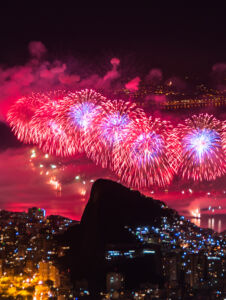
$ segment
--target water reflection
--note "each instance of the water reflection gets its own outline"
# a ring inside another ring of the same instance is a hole
[[[200,227],[201,223],[201,219],[199,218],[193,218],[192,221],[196,226]]]
[[[198,208],[194,210],[191,210],[191,216],[193,217],[192,220],[192,221],[195,225],[200,227],[201,222],[201,218],[200,220],[201,216],[200,209]]]
[[[199,218],[194,216],[190,217],[191,222],[192,222],[197,226],[211,229],[219,233],[226,229],[223,227],[222,224],[225,224],[226,218],[226,216],[224,215],[218,215],[214,216],[206,215],[201,215]]]
[[[222,231],[222,223],[221,219],[219,220],[218,221],[218,227],[217,231],[220,232]]]
[[[215,226],[215,222],[214,218],[210,217],[212,218],[208,218],[208,228],[212,229],[213,231],[215,228],[214,224]]]

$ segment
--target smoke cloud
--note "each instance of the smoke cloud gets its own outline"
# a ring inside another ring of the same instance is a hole
[[[0,66],[0,87],[1,91],[0,98],[0,120],[5,121],[7,111],[12,104],[20,97],[36,91],[43,91],[60,88],[67,89],[72,89],[91,88],[103,90],[110,89],[113,81],[121,76],[118,70],[121,61],[117,58],[112,58],[110,62],[111,66],[110,70],[102,77],[97,74],[93,74],[88,77],[82,79],[78,72],[81,70],[73,70],[73,74],[69,68],[69,66],[64,62],[57,60],[51,61],[46,59],[48,52],[44,44],[38,41],[33,41],[29,43],[28,48],[30,57],[27,63],[22,66],[16,66],[9,68],[7,68]]]
[[[139,88],[139,84],[141,80],[140,77],[136,77],[132,79],[132,80],[125,84],[126,89],[127,89],[132,92],[137,91]]]
[[[160,84],[163,78],[163,74],[161,70],[157,68],[152,68],[154,69],[151,69],[145,79],[146,82],[151,84],[154,85]]]
[[[32,56],[38,59],[42,59],[41,58],[45,53],[47,53],[47,50],[45,46],[42,42],[38,41],[33,41],[29,43],[28,48],[31,56]]]
[[[225,82],[226,74],[226,63],[217,63],[212,66],[212,71],[210,75],[213,83],[214,87],[221,91],[226,89],[226,80]]]

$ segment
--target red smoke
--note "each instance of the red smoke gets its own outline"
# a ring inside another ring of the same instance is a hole
[[[30,55],[34,57],[35,58],[40,59],[46,52],[47,54],[47,50],[43,43],[39,41],[33,41],[29,43],[29,47],[28,45]]]
[[[162,80],[163,79],[163,75],[161,70],[157,68],[152,68],[154,69],[151,69],[145,79],[146,82],[150,83],[156,85],[154,84],[159,84]]]
[[[140,77],[136,77],[134,78],[126,84],[125,85],[126,89],[127,89],[132,92],[135,91],[137,91],[139,88],[139,84],[141,80]]]
[[[59,60],[49,61],[44,59],[48,54],[46,47],[40,42],[34,41],[29,43],[28,47],[30,58],[24,66],[17,66],[9,68],[1,67],[0,65],[0,86],[1,90],[0,101],[0,120],[4,120],[7,112],[12,103],[16,101],[20,96],[27,95],[34,91],[43,91],[60,88],[67,89],[79,89],[88,87],[102,90],[111,88],[111,81],[121,76],[117,69],[121,61],[117,58],[112,58],[110,62],[112,66],[111,70],[109,71],[102,77],[96,74],[92,74],[91,76],[81,79],[78,69],[72,75],[68,69],[68,65]]]

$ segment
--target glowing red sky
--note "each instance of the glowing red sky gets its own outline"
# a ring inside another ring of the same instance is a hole
[[[25,211],[28,207],[35,206],[39,206],[45,208],[48,214],[59,214],[75,219],[80,219],[85,206],[88,195],[87,194],[86,201],[82,195],[83,183],[77,183],[71,179],[77,174],[81,173],[90,180],[91,178],[95,178],[110,176],[109,172],[98,167],[86,159],[81,159],[69,166],[63,172],[64,183],[62,186],[62,192],[60,198],[47,182],[46,177],[40,176],[40,172],[32,169],[29,163],[29,148],[21,148],[15,149],[11,148],[6,151],[0,153],[0,208],[17,211]],[[22,95],[29,93],[34,90],[42,90],[59,87],[70,88],[99,87],[108,90],[115,84],[114,80],[119,79],[120,85],[114,85],[119,88],[126,86],[132,90],[137,90],[140,82],[140,77],[134,76],[129,79],[122,76],[121,62],[117,57],[109,60],[104,74],[101,76],[97,74],[91,74],[86,78],[82,78],[79,74],[80,68],[77,72],[71,73],[70,66],[59,60],[48,61],[46,57],[47,53],[46,47],[40,42],[29,43],[29,49],[30,57],[25,65],[6,68],[0,67],[0,85],[1,89],[0,100],[0,119],[5,121],[5,114],[12,102]],[[201,192],[188,193],[188,185],[184,194],[181,193],[183,187],[166,192],[151,194],[149,195],[155,198],[164,200],[170,207],[177,209],[181,214],[187,214],[192,210],[199,208],[203,214],[208,214],[208,206],[217,207],[221,206],[220,214],[226,214],[226,194],[223,194],[223,189],[226,189],[225,178],[223,178],[215,188],[211,183],[203,187]],[[163,78],[163,72],[159,69],[151,69],[145,79],[166,82],[169,78]],[[212,72],[220,78],[226,78],[218,74],[224,75],[226,71],[226,63],[213,65]],[[177,85],[181,87],[185,83],[173,78]],[[210,192],[217,191],[215,195],[206,195],[210,189]],[[154,101],[164,101],[163,97],[159,98],[155,98]],[[222,223],[222,229],[226,227],[226,223]],[[224,114],[221,119],[226,119]],[[121,81],[124,82],[122,86]]]
[[[102,177],[111,178],[111,174],[107,171],[96,166],[91,162],[85,158],[81,158],[59,171],[60,178],[63,182],[61,195],[57,194],[53,187],[47,183],[47,177],[40,175],[40,168],[32,169],[29,162],[31,147],[12,149],[0,153],[0,186],[1,194],[0,198],[1,208],[14,211],[26,211],[28,207],[37,206],[47,209],[47,214],[57,214],[66,216],[73,219],[79,220],[82,214],[88,198],[91,185],[90,180]],[[193,192],[192,194],[186,189],[184,194],[181,193],[181,189],[177,191],[169,190],[169,192],[161,192],[149,193],[153,198],[160,199],[167,203],[170,207],[174,208],[182,214],[187,215],[193,210],[199,208],[203,214],[209,215],[208,207],[221,207],[220,214],[222,214],[221,220],[222,224],[222,229],[226,228],[223,214],[226,214],[226,195],[221,187],[213,196],[213,188],[210,196],[207,195],[208,190],[200,192]],[[74,179],[76,175],[80,175],[83,179],[78,182]],[[81,193],[87,186],[87,195],[85,196]],[[207,226],[208,219],[201,225]]]

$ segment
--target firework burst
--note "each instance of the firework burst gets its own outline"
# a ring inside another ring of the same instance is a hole
[[[171,151],[172,147],[170,134],[172,127],[170,123],[165,121],[162,122],[158,119],[149,118],[148,121],[134,128],[127,140],[122,144],[117,146],[114,152],[114,170],[121,179],[124,182],[128,185],[133,187],[142,188],[148,187],[153,185],[164,186],[171,182],[175,172],[174,167],[176,164],[174,157],[175,153]]]
[[[73,154],[79,151],[80,152],[84,151],[86,141],[89,131],[94,126],[95,120],[101,113],[101,103],[107,100],[105,97],[95,91],[86,89],[79,92],[69,93],[59,104],[55,112],[56,118],[56,122],[65,133],[70,139],[70,153]]]
[[[222,129],[223,127],[222,136],[222,143],[225,156],[226,156],[226,121],[224,121],[223,124]]]
[[[185,179],[192,179],[196,181],[213,180],[226,174],[225,156],[226,152],[226,124],[207,114],[195,115],[175,128],[169,122],[158,119],[148,118],[142,109],[138,108],[135,103],[118,100],[111,101],[95,91],[87,89],[75,92],[56,91],[45,93],[34,93],[30,96],[19,99],[9,110],[7,119],[13,131],[20,140],[26,143],[36,143],[46,153],[62,156],[73,156],[84,151],[96,164],[112,169],[129,187],[144,188],[155,185],[163,187],[171,183],[175,173]]]
[[[223,151],[222,136],[223,128],[221,122],[211,115],[205,114],[193,115],[190,119],[185,120],[185,125],[178,125],[182,149],[182,159],[179,172],[183,178],[197,180],[201,181],[205,180],[207,181],[214,180],[218,177],[220,177],[226,173],[225,159],[225,155]]]
[[[42,150],[47,153],[64,156],[70,155],[71,143],[71,138],[68,136],[66,134],[61,127],[56,121],[56,116],[55,114],[62,100],[67,94],[65,91],[59,90],[47,93],[48,100],[42,107],[37,110],[32,118],[31,123],[31,127],[35,128],[35,132],[37,132],[35,143],[37,143]]]
[[[112,155],[113,150],[116,144],[120,144],[127,139],[129,134],[133,129],[133,127],[138,125],[138,124],[146,119],[146,116],[143,110],[138,108],[135,103],[127,102],[120,100],[113,100],[113,101],[102,102],[102,112],[95,120],[95,125],[89,133],[85,149],[88,157],[90,157],[95,163],[100,164],[104,167],[111,167]]]
[[[16,101],[14,105],[13,104],[7,114],[7,120],[12,130],[19,140],[25,143],[30,143],[35,141],[36,139],[37,133],[35,129],[31,125],[31,120],[34,115],[35,111],[48,101],[48,97],[44,94],[38,93],[32,93],[31,95],[27,97],[23,97]]]

